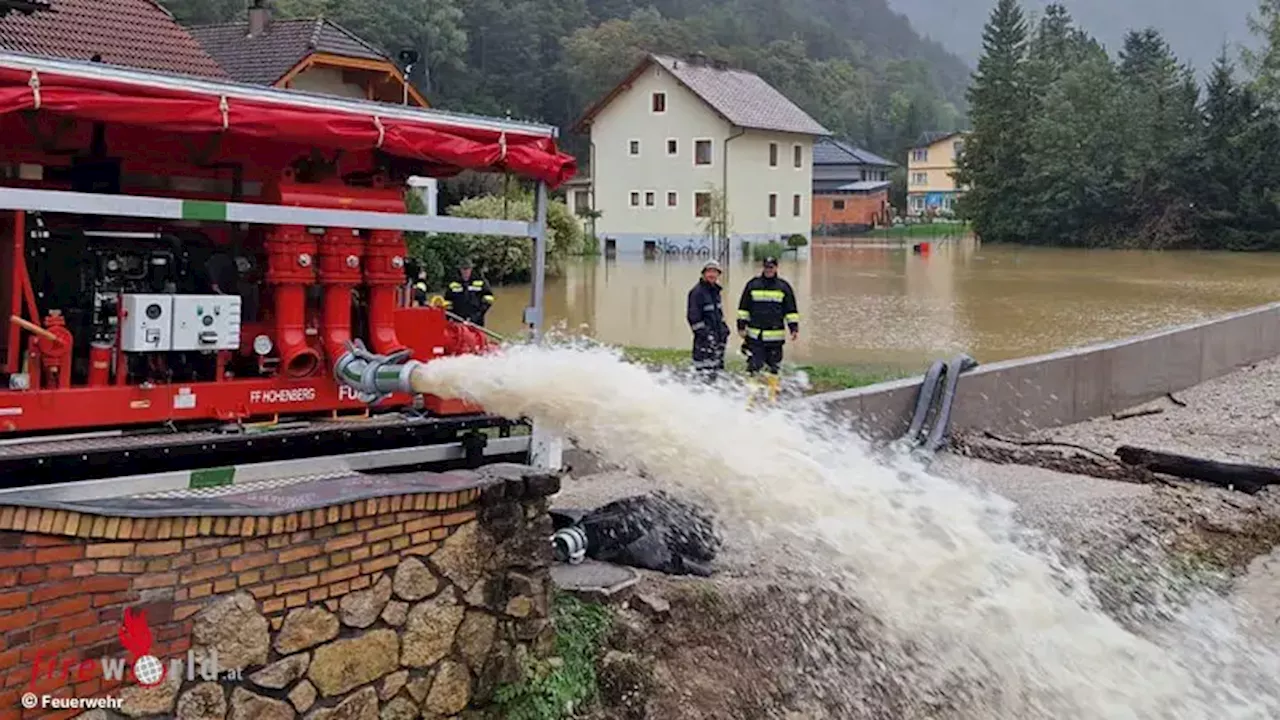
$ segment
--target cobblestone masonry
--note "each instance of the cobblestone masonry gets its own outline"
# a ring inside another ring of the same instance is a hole
[[[125,699],[122,713],[90,711],[85,718],[174,717],[184,720],[235,718],[379,719],[451,717],[483,706],[498,685],[518,679],[526,655],[548,653],[554,641],[548,618],[551,526],[545,498],[559,490],[559,477],[516,468],[481,489],[378,498],[276,517],[200,517],[135,520],[15,507],[0,507],[0,720],[76,718],[83,710],[22,710],[18,701],[26,691],[62,697],[116,696]],[[125,609],[145,611],[153,642],[150,653],[164,660],[216,657],[223,676],[213,683],[201,677],[199,665],[185,676],[172,673],[154,689],[103,678],[98,657],[127,658],[118,635]]]

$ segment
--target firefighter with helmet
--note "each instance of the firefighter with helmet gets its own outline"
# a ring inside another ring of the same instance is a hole
[[[794,342],[798,336],[800,317],[794,292],[789,283],[777,275],[777,258],[768,257],[764,259],[762,274],[753,278],[745,285],[738,307],[737,324],[738,333],[744,340],[744,350],[747,354],[747,369],[749,374],[756,375],[762,369],[767,368],[769,386],[776,392],[779,368],[783,358],[783,348],[788,336]]]
[[[460,265],[459,279],[449,282],[444,298],[445,307],[454,314],[479,327],[484,327],[485,317],[495,300],[491,289],[485,280],[473,277],[473,265],[470,260],[464,260]]]
[[[716,260],[710,260],[703,265],[700,279],[688,293],[687,310],[687,320],[693,333],[692,359],[695,370],[709,381],[713,381],[725,367],[725,353],[730,331],[725,321],[721,296],[722,288],[719,283],[722,268]]]

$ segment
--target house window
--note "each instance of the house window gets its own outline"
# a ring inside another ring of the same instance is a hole
[[[928,152],[927,148],[921,148],[912,150],[912,161],[925,162],[928,160]]]
[[[633,190],[630,194],[630,207],[639,207],[640,203],[640,193]]]
[[[801,212],[802,196],[799,194],[795,194],[793,197],[793,206],[792,208],[794,217],[801,217]]]
[[[953,144],[954,157],[959,157],[964,149],[964,140],[957,140]]]
[[[649,191],[645,193],[645,207],[654,207],[656,204],[656,196],[655,192]]]
[[[712,144],[711,140],[695,140],[695,165],[706,166],[712,164]]]
[[[793,148],[793,164],[795,168],[803,168],[803,146],[796,144]]]
[[[770,143],[769,148],[769,167],[778,167],[778,145],[775,143]]]
[[[664,113],[666,110],[666,100],[667,100],[665,92],[654,92],[652,96],[651,106],[654,113]]]
[[[845,200],[841,199],[836,199],[838,200],[833,200],[833,209],[838,210],[845,210]]]
[[[770,193],[768,201],[769,218],[777,218],[778,195],[774,193]]]
[[[640,140],[630,140],[629,143],[629,154],[632,156],[640,156]]]
[[[860,171],[860,179],[864,181],[868,179],[868,171],[864,169]]]
[[[673,191],[667,191],[667,207],[676,207],[678,203],[678,194]]]
[[[574,192],[574,206],[576,214],[581,215],[591,210],[590,209],[589,192],[585,190],[578,190]]]
[[[696,192],[694,197],[695,203],[695,217],[700,218],[709,218],[711,214],[711,194],[708,192]]]
[[[924,198],[919,196],[915,196],[910,199],[910,204],[913,209],[918,211],[923,210],[924,206]]]
[[[678,141],[675,139],[667,139],[667,154],[670,156],[674,156],[678,154]]]
[[[918,172],[912,174],[912,184],[917,185],[928,185],[928,174],[925,172]]]

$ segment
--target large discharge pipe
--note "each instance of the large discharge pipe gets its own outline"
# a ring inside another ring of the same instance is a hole
[[[358,399],[371,405],[392,394],[399,393],[412,394],[418,392],[413,385],[413,376],[416,370],[425,367],[425,363],[412,359],[410,349],[389,355],[380,355],[369,352],[358,339],[347,345],[347,352],[340,357],[335,365],[335,376],[340,383],[356,390]]]

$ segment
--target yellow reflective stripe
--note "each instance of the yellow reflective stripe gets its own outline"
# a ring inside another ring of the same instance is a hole
[[[483,281],[472,281],[471,283],[471,287],[473,288],[477,288],[478,289],[483,287]]]
[[[460,291],[464,288],[460,283],[454,282],[450,282],[448,286],[450,290],[456,291]]]
[[[737,316],[739,319],[748,320],[750,319],[750,312],[746,310],[737,310]]]
[[[424,292],[427,291],[427,284],[424,282],[419,282],[414,285],[415,289],[420,290]]]
[[[745,330],[748,336],[754,338],[759,338],[761,330],[749,327]]]
[[[784,340],[787,332],[783,330],[764,330],[748,327],[746,331],[749,337],[756,338],[767,341],[774,340]]]
[[[752,290],[751,293],[752,300],[760,302],[782,302],[785,296],[784,292],[779,290]]]
[[[494,302],[495,298],[493,295],[485,295],[484,294],[483,299],[486,303],[490,303]]]
[[[790,323],[799,323],[800,319],[800,313],[788,313],[785,317],[785,322]]]

